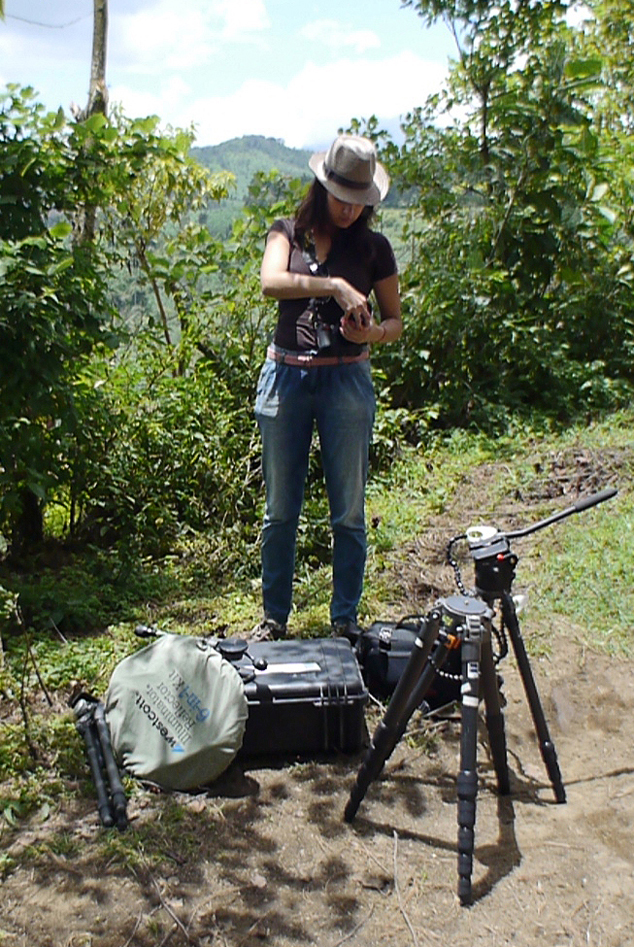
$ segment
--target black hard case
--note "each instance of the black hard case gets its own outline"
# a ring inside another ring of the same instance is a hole
[[[245,756],[279,754],[307,755],[332,752],[355,753],[363,746],[366,736],[364,709],[368,696],[355,655],[349,642],[342,638],[327,638],[250,643],[247,655],[238,662],[237,669],[246,676],[245,687],[249,712],[241,754]],[[268,664],[265,670],[255,670],[252,663],[262,659]]]

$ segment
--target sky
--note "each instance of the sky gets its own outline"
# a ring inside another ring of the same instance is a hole
[[[399,0],[133,0],[110,0],[106,76],[110,103],[119,103],[129,118],[158,114],[162,125],[183,128],[195,125],[197,146],[213,145],[244,135],[262,135],[282,140],[289,148],[326,148],[340,127],[347,127],[352,118],[365,119],[376,114],[383,126],[395,134],[400,117],[425,102],[427,95],[442,88],[450,57],[456,54],[453,39],[443,23],[428,30],[412,8],[402,8]],[[5,20],[0,22],[0,90],[10,83],[33,87],[48,110],[86,104],[90,76],[93,0],[5,0]]]

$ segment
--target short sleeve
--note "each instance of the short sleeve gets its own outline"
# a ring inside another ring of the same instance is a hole
[[[373,282],[378,282],[393,275],[398,272],[398,268],[395,256],[391,245],[388,239],[382,234],[374,232],[373,236],[374,240],[374,267]]]
[[[292,220],[287,218],[279,219],[274,222],[269,229],[268,233],[282,233],[288,240],[291,245],[293,244],[294,236],[294,225]]]

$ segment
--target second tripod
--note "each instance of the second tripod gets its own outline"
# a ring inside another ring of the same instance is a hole
[[[343,815],[347,822],[352,822],[371,782],[378,777],[386,761],[405,732],[411,716],[421,705],[434,680],[453,649],[459,648],[461,661],[461,721],[460,770],[457,781],[458,813],[458,895],[463,906],[471,902],[477,787],[477,739],[480,701],[484,701],[486,726],[499,792],[503,795],[510,793],[504,719],[492,640],[496,638],[500,646],[497,660],[507,653],[507,632],[514,652],[535,727],[543,760],[558,804],[565,802],[566,797],[554,745],[551,739],[521,632],[511,588],[518,559],[511,551],[510,539],[524,536],[572,513],[579,512],[615,495],[616,489],[609,489],[578,502],[572,506],[525,529],[505,534],[492,527],[476,527],[450,541],[446,558],[453,565],[460,594],[438,601],[421,623],[421,630],[383,718],[375,730],[369,749],[358,773]],[[457,565],[451,554],[454,543],[467,539],[475,568],[475,590],[470,594],[463,585]],[[498,627],[493,624],[499,602]]]
[[[462,672],[460,770],[457,782],[458,810],[458,851],[459,895],[462,904],[471,902],[471,881],[473,861],[477,787],[477,740],[480,694],[485,698],[486,724],[499,792],[506,795],[510,790],[503,714],[492,648],[492,612],[484,601],[474,596],[456,595],[439,602],[426,617],[422,634],[417,638],[411,657],[391,699],[383,719],[375,730],[369,750],[358,774],[345,810],[345,821],[352,822],[370,784],[380,773],[385,762],[405,732],[410,717],[421,704],[426,693],[453,649],[460,648]],[[563,793],[559,775],[556,787]]]

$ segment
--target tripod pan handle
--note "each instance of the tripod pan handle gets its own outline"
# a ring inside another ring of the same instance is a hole
[[[616,488],[608,488],[578,501],[574,505],[574,509],[576,512],[580,512],[609,499],[615,496],[618,492]]]

